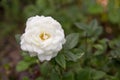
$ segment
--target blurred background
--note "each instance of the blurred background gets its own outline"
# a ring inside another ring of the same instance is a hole
[[[120,36],[120,0],[0,0],[0,80],[28,80],[26,79],[22,79],[24,75],[28,76],[33,80],[35,79],[36,75],[39,75],[39,73],[35,71],[39,68],[35,67],[34,68],[33,73],[29,73],[25,71],[23,72],[17,72],[15,68],[16,68],[16,65],[22,58],[20,54],[20,51],[19,44],[16,42],[15,37],[16,34],[22,34],[24,31],[26,25],[25,25],[27,18],[37,15],[51,16],[58,21],[59,21],[64,29],[66,35],[73,32],[79,32],[78,28],[75,26],[78,26],[77,23],[83,23],[88,24],[93,20],[95,19],[101,27],[102,28],[102,32],[101,35],[97,36],[99,37],[98,40],[101,38],[105,38],[109,40],[115,40],[119,41],[118,37]],[[120,50],[119,50],[116,56],[120,56]],[[97,29],[98,33],[101,29]],[[109,53],[109,48],[107,50]],[[115,73],[113,69],[113,74]],[[120,43],[117,42],[117,44],[120,44]],[[120,80],[118,79],[113,79],[116,80]],[[118,59],[118,63],[120,63],[119,61]]]

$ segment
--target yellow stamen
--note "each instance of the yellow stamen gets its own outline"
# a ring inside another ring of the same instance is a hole
[[[39,36],[42,41],[43,39],[43,41],[48,39],[49,37],[50,39],[50,34],[44,32],[39,35]]]

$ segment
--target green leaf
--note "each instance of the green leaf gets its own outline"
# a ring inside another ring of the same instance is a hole
[[[98,24],[97,20],[95,19],[91,21],[89,26],[91,27],[89,28],[93,28],[95,30],[97,28]]]
[[[75,54],[79,60],[85,53],[82,49],[78,48],[74,48],[76,49],[73,49],[73,53],[75,53]]]
[[[115,49],[111,51],[110,52],[111,56],[114,58],[120,58],[120,49],[118,48]]]
[[[67,60],[70,61],[74,61],[74,62],[81,58],[84,54],[85,53],[81,53],[77,54],[79,53],[75,54],[69,51],[66,51],[65,54]]]
[[[94,80],[98,80],[102,79],[105,75],[105,72],[101,71],[93,70],[92,74],[93,72],[93,78]]]
[[[26,70],[29,68],[29,62],[21,61],[17,64],[16,69],[18,72]]]
[[[74,75],[74,73],[70,71],[71,72],[67,72],[63,75],[63,79],[61,80],[75,80]]]
[[[39,13],[37,12],[40,11],[36,9],[36,6],[31,4],[31,5],[26,6],[24,9],[24,13],[26,18],[33,16],[34,16]]]
[[[94,54],[97,55],[103,54],[107,49],[107,41],[109,40],[105,39],[102,39],[98,41],[99,43],[92,46],[95,48],[96,48],[96,50]]]
[[[46,0],[36,0],[36,6],[41,9],[46,8],[47,4],[46,6]]]
[[[83,23],[75,23],[76,27],[77,27],[82,30],[87,30],[87,26],[89,26]]]
[[[44,80],[44,78],[42,77],[38,77],[38,78],[34,80]]]
[[[109,20],[113,23],[119,23],[120,19],[120,15],[118,14],[120,14],[120,10],[111,10],[113,11],[109,12],[108,16]]]
[[[20,42],[20,37],[21,35],[20,34],[16,34],[15,37],[16,40],[19,45]]]
[[[77,44],[79,40],[79,34],[77,33],[73,33],[69,34],[66,38],[66,42],[64,46],[65,49],[70,49],[74,48]]]
[[[75,23],[75,24],[79,29],[83,30],[83,34],[82,32],[83,36],[86,36],[96,38],[101,34],[103,30],[101,26],[99,26],[97,20],[95,19],[91,21],[89,25],[87,25],[84,23]]]
[[[106,49],[105,45],[100,44],[96,44],[92,46],[96,48],[96,50],[94,54],[95,55],[99,55],[103,54],[106,50]]]
[[[109,42],[109,47],[113,49],[120,48],[120,37],[117,38],[110,41]]]
[[[31,80],[26,76],[25,76],[21,79],[24,80]]]
[[[47,63],[49,62],[43,62],[45,63],[41,64],[40,69],[42,75],[47,75],[49,72],[50,65]],[[47,66],[49,65],[49,67]]]
[[[98,14],[103,12],[104,11],[102,6],[100,5],[94,4],[89,6],[88,7],[88,13],[94,14]]]
[[[77,60],[77,56],[71,52],[70,51],[66,51],[68,52],[65,52],[66,59],[69,61],[76,61]]]
[[[55,56],[55,61],[63,68],[65,69],[66,68],[66,64],[65,57],[63,54],[58,54],[56,58]]]
[[[50,80],[61,80],[58,74],[55,70],[52,70],[51,74],[50,75]]]
[[[103,50],[105,48],[100,44],[95,44],[94,46],[96,49]]]
[[[84,80],[82,79],[87,80],[91,80],[91,75],[90,77],[91,71],[92,70],[85,68],[87,69],[84,69],[80,70],[78,74],[77,75],[77,79],[75,80]]]
[[[102,32],[102,27],[98,25],[98,23],[96,19],[95,19],[91,21],[88,27],[88,30],[85,32],[90,36],[98,37]]]

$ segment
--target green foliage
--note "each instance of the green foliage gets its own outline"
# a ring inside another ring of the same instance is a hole
[[[102,34],[102,27],[97,24],[99,23],[95,20],[94,20],[92,21],[91,21],[89,25],[87,25],[83,23],[76,23],[76,26],[80,29],[84,31],[83,34],[83,36],[86,36],[95,38],[100,37],[98,36]]]
[[[68,51],[68,50],[64,52],[64,54],[66,58],[67,61],[74,61],[75,62],[79,59],[84,55],[84,52],[79,49],[77,51],[73,50],[75,51]]]
[[[75,80],[74,73],[70,71],[71,72],[65,72],[63,76],[63,79],[61,80]]]
[[[63,68],[65,69],[66,68],[66,64],[65,57],[63,54],[58,54],[56,58],[55,59],[58,64]]]
[[[34,16],[39,13],[38,12],[38,11],[35,6],[31,4],[31,5],[26,6],[24,10],[24,14],[26,15],[26,19],[27,18],[31,16]]]
[[[18,71],[23,71],[29,68],[29,63],[28,63],[24,61],[20,61],[17,66],[16,69]]]
[[[108,10],[108,18],[110,22],[111,20],[111,23],[117,24],[115,23],[119,24],[120,20],[120,14],[119,16],[120,12],[120,9],[118,5],[116,4],[120,2],[116,1],[116,2],[112,0],[109,1]],[[117,6],[118,6],[118,7],[117,8]]]
[[[65,55],[67,60],[70,61],[76,61],[77,60],[77,56],[72,53],[73,52],[67,51],[66,51]]]
[[[22,58],[22,60],[17,64],[16,69],[18,72],[23,71],[28,71],[33,69],[33,66],[39,66],[40,71],[40,75],[34,80],[120,80],[120,76],[119,78],[120,73],[119,69],[120,65],[120,30],[120,0],[107,0],[109,1],[107,6],[103,7],[101,4],[97,3],[97,0],[21,0],[23,1],[17,0],[1,0],[0,5],[1,10],[0,11],[2,15],[0,15],[1,22],[0,23],[1,27],[0,28],[1,39],[7,37],[23,32],[21,29],[24,29],[26,19],[32,16],[37,15],[51,16],[55,19],[60,22],[63,28],[66,35],[66,42],[63,47],[63,49],[59,52],[57,56],[50,61],[48,63],[47,61],[43,62],[39,62],[38,58],[34,57],[29,57],[28,53],[26,52],[21,52]],[[19,44],[20,41],[20,35],[15,35],[16,39]],[[28,80],[30,79],[26,77],[22,79],[24,80]]]
[[[15,37],[15,38],[18,44],[19,42],[20,44],[20,37],[21,35],[20,34],[16,34]]]
[[[98,80],[103,79],[106,74],[105,72],[101,71],[93,70],[92,72],[93,80]]]
[[[61,80],[58,73],[53,69],[50,75],[50,80]]]
[[[51,68],[51,65],[47,62],[43,62],[45,63],[41,64],[40,68],[41,74],[45,76],[48,75],[49,72]],[[49,68],[48,66],[49,64]]]
[[[76,80],[83,80],[81,79],[87,80],[91,80],[91,76],[90,75],[91,71],[90,70],[86,68],[87,69],[84,69],[80,70],[77,74]]]
[[[119,50],[120,46],[120,37],[118,38],[117,38],[109,42],[110,49],[111,47],[112,49],[110,53],[113,58],[120,59],[120,48]]]
[[[71,33],[73,34],[69,34],[66,38],[66,42],[64,46],[65,49],[70,49],[74,48],[77,44],[79,40],[79,34],[77,33]]]
[[[30,66],[37,63],[37,61],[36,57],[31,57],[25,54],[29,54],[25,52],[22,52],[23,57],[24,59],[18,63],[16,67],[16,71],[20,72],[26,70],[30,68]]]
[[[87,0],[83,2],[85,2],[85,6],[87,7],[86,11],[87,10],[86,12],[92,14],[99,14],[103,12],[104,11],[103,7],[99,4],[96,3],[95,0],[89,1],[91,0]]]
[[[120,15],[118,14],[120,14],[120,10],[115,10],[111,11],[108,15],[109,19],[112,23],[119,23],[120,19]]]
[[[44,80],[44,78],[40,77],[39,77],[35,80]]]
[[[24,80],[29,80],[29,78],[25,76],[21,79]]]
[[[108,40],[106,39],[103,39],[101,40],[98,41],[98,44],[93,45],[93,47],[98,50],[93,54],[98,55],[105,53],[105,52],[107,48],[107,44],[106,44]]]

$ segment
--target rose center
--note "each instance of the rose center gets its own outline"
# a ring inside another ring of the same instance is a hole
[[[45,40],[49,39],[50,38],[50,34],[44,32],[39,35],[40,39],[44,41]]]

